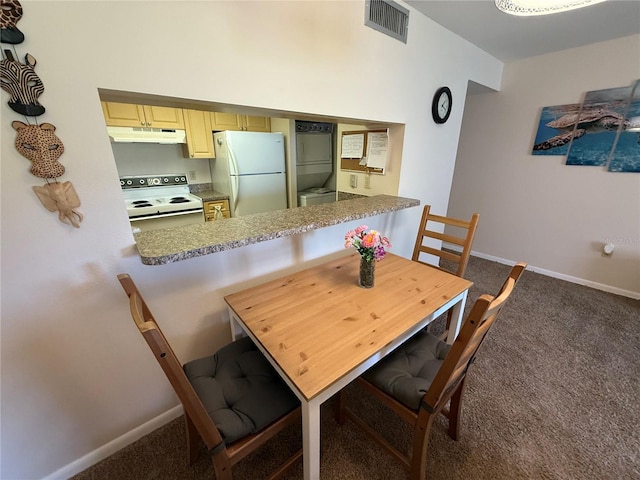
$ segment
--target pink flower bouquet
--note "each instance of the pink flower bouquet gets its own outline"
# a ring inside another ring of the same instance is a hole
[[[388,238],[383,236],[377,231],[372,229],[367,232],[368,226],[362,225],[353,230],[348,231],[345,236],[345,248],[353,247],[359,252],[363,259],[370,261],[374,260],[378,261],[385,257],[386,252],[385,249],[392,247]]]

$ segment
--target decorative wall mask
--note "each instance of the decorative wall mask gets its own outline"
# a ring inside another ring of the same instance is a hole
[[[83,215],[75,209],[80,206],[80,200],[71,182],[67,181],[62,183],[58,182],[52,183],[48,183],[43,186],[33,186],[33,189],[45,208],[51,212],[58,211],[59,221],[69,224],[76,228],[79,228],[79,224],[83,219]]]
[[[44,84],[35,72],[36,59],[30,54],[25,54],[25,65],[15,60],[10,50],[4,50],[3,58],[0,62],[0,87],[11,95],[8,105],[16,112],[26,116],[37,116],[41,115],[45,112],[45,108],[38,103],[38,98],[44,91]]]
[[[49,123],[44,123],[40,125],[28,125],[19,121],[13,121],[12,126],[17,132],[15,143],[15,147],[17,151],[32,162],[30,172],[34,175],[40,178],[56,178],[61,176],[65,173],[65,168],[58,160],[64,151],[64,146],[61,141],[54,132],[56,127]]]
[[[83,216],[77,209],[80,205],[80,200],[71,182],[49,182],[49,179],[55,179],[65,174],[65,168],[58,160],[64,151],[64,145],[55,133],[56,127],[49,123],[32,125],[13,120],[12,125],[17,133],[14,145],[18,152],[31,161],[30,172],[37,177],[47,179],[45,186],[32,186],[34,192],[46,209],[51,212],[58,212],[59,221],[79,229]],[[27,117],[35,117],[45,113],[45,108],[38,103],[38,98],[44,91],[44,84],[35,72],[36,59],[31,54],[25,54],[25,64],[16,61],[11,50],[3,49],[0,64],[0,87],[10,94],[9,105],[12,110]],[[23,13],[22,6],[18,0],[0,0],[0,22],[1,42],[15,45],[23,42],[24,36],[16,26]]]
[[[24,42],[24,35],[16,26],[17,22],[21,19],[23,10],[19,1],[15,0],[2,0],[0,4],[0,25],[1,43],[17,44]]]

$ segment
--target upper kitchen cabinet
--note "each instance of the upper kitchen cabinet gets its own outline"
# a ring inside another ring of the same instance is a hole
[[[230,113],[214,112],[210,112],[210,118],[212,129],[216,131],[231,130],[238,131],[243,130],[242,126],[241,115]]]
[[[231,113],[215,112],[210,112],[212,128],[215,131],[231,130],[238,131],[271,132],[270,118],[268,117],[241,115]]]
[[[132,104],[109,102],[101,102],[106,124],[109,126],[132,127],[142,127],[177,129],[185,129],[185,124],[183,117],[182,109],[175,108]]]
[[[206,111],[184,109],[183,112],[187,141],[187,145],[183,145],[183,152],[185,157],[190,158],[215,158],[210,112]]]
[[[245,126],[244,130],[256,132],[271,132],[271,123],[269,117],[253,116],[247,115],[242,117]]]

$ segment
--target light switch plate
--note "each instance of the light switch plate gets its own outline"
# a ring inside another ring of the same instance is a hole
[[[357,177],[355,174],[351,174],[350,177],[350,184],[351,188],[357,188]]]

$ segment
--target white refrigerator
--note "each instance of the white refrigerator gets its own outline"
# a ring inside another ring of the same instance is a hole
[[[230,212],[232,217],[283,209],[287,209],[286,174],[285,167],[284,138],[282,133],[271,133],[232,131],[214,133],[215,158],[212,162],[211,172],[213,189],[229,196]]]

